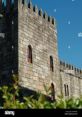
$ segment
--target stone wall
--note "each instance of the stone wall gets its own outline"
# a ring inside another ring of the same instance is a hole
[[[60,76],[62,80],[62,92],[65,98],[65,91],[64,84],[67,84],[69,88],[69,96],[67,97],[78,97],[82,95],[82,70],[78,69],[73,66],[69,64],[67,64],[64,62],[60,62],[60,75],[62,76]]]
[[[57,34],[55,22],[53,18],[49,17],[48,17],[46,13],[43,14],[41,9],[40,12],[36,6],[33,7],[31,2],[28,5],[28,7],[20,3],[19,8],[19,12],[18,10],[19,16],[19,21],[18,19],[19,24],[18,31],[19,35],[18,40],[19,47],[18,51],[19,55],[19,79],[20,85],[21,85],[28,88],[36,91],[40,91],[44,93],[45,93],[44,87],[44,83],[47,87],[50,87],[52,81],[54,83],[57,95],[58,94],[60,94],[60,85],[59,68],[58,56],[57,41]],[[33,63],[29,63],[28,60],[28,54],[27,49],[28,51],[28,45],[31,45],[32,49],[33,61]],[[53,57],[54,71],[50,71],[50,56],[52,56]],[[39,15],[38,13],[39,11]]]

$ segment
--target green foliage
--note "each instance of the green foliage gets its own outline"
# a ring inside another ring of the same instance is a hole
[[[56,103],[56,108],[63,109],[65,109],[67,106],[65,99],[61,98],[57,100]]]
[[[77,109],[82,108],[82,95],[81,97],[76,99],[74,98],[68,99],[66,100],[62,97],[64,96],[58,96],[57,100],[53,102],[48,101],[44,95],[40,93],[38,93],[38,99],[34,99],[33,96],[27,97],[23,97],[23,102],[20,101],[18,97],[19,97],[19,92],[18,81],[18,77],[14,75],[13,76],[13,83],[14,81],[13,85],[9,86],[10,87],[6,86],[0,87],[0,91],[2,94],[3,104],[1,104],[1,99],[0,102],[0,106],[4,108],[2,109],[59,109],[57,108],[62,109],[75,109],[73,108]],[[45,86],[44,87],[46,92],[46,94],[50,94],[50,92],[48,92],[49,90],[50,89]]]

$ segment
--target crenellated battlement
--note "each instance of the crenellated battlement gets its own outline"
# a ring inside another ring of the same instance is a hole
[[[54,26],[55,25],[55,21],[54,17],[48,16],[47,13],[42,11],[42,9],[38,9],[38,7],[36,5],[34,6],[31,1],[32,0],[27,1],[29,0],[18,0],[18,2],[19,8],[23,8],[21,9],[25,8],[30,10],[30,13],[34,13],[33,12],[37,14],[38,16],[42,18],[47,22],[53,25]],[[6,0],[6,5],[3,5],[5,4],[1,1],[3,0],[0,0],[0,12],[4,12],[3,11],[6,13],[10,13],[12,9],[12,7],[14,12],[17,2],[17,0],[14,0],[13,4],[12,1],[13,0]]]
[[[69,73],[77,76],[82,77],[82,70],[77,68],[74,66],[70,64],[65,63],[67,62],[60,61],[60,70],[65,71]]]
[[[25,0],[21,0],[19,4],[19,10],[22,6],[22,9],[26,8],[30,10],[30,13],[35,13],[40,17],[44,19],[45,19],[45,21],[53,25],[55,25],[55,19],[52,17],[47,15],[47,13],[42,11],[42,9],[38,9],[38,7],[36,5],[34,6],[31,1],[27,2],[27,3],[23,1],[27,1]]]

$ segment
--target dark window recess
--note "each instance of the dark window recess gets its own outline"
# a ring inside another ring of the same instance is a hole
[[[65,96],[69,96],[69,89],[68,85],[64,84],[65,94]]]
[[[28,47],[28,62],[31,63],[32,63],[32,48],[30,44]]]
[[[65,96],[67,96],[66,88],[66,84],[64,84]]]
[[[54,57],[50,56],[50,71],[54,72],[52,71],[54,71],[53,62],[53,58]]]
[[[55,88],[53,83],[51,83],[51,100],[54,101],[55,101]]]
[[[67,96],[69,96],[69,88],[67,84]]]

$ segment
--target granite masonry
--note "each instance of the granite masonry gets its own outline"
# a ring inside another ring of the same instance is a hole
[[[82,94],[82,70],[79,69],[71,65],[66,63],[59,60],[58,55],[57,34],[56,23],[55,19],[49,16],[48,16],[46,12],[42,13],[42,9],[38,10],[37,6],[33,6],[31,1],[27,2],[26,0],[14,0],[14,3],[11,2],[11,0],[7,0],[7,2],[6,7],[2,2],[2,0],[0,0],[0,85],[5,84],[5,83],[9,84],[9,81],[11,81],[10,77],[14,74],[18,74],[19,80],[19,84],[20,86],[37,92],[39,91],[43,93],[44,94],[46,94],[44,86],[49,87],[50,87],[53,82],[55,93],[54,91],[56,98],[59,94],[60,96],[62,93],[65,98],[76,97],[80,97]]]

